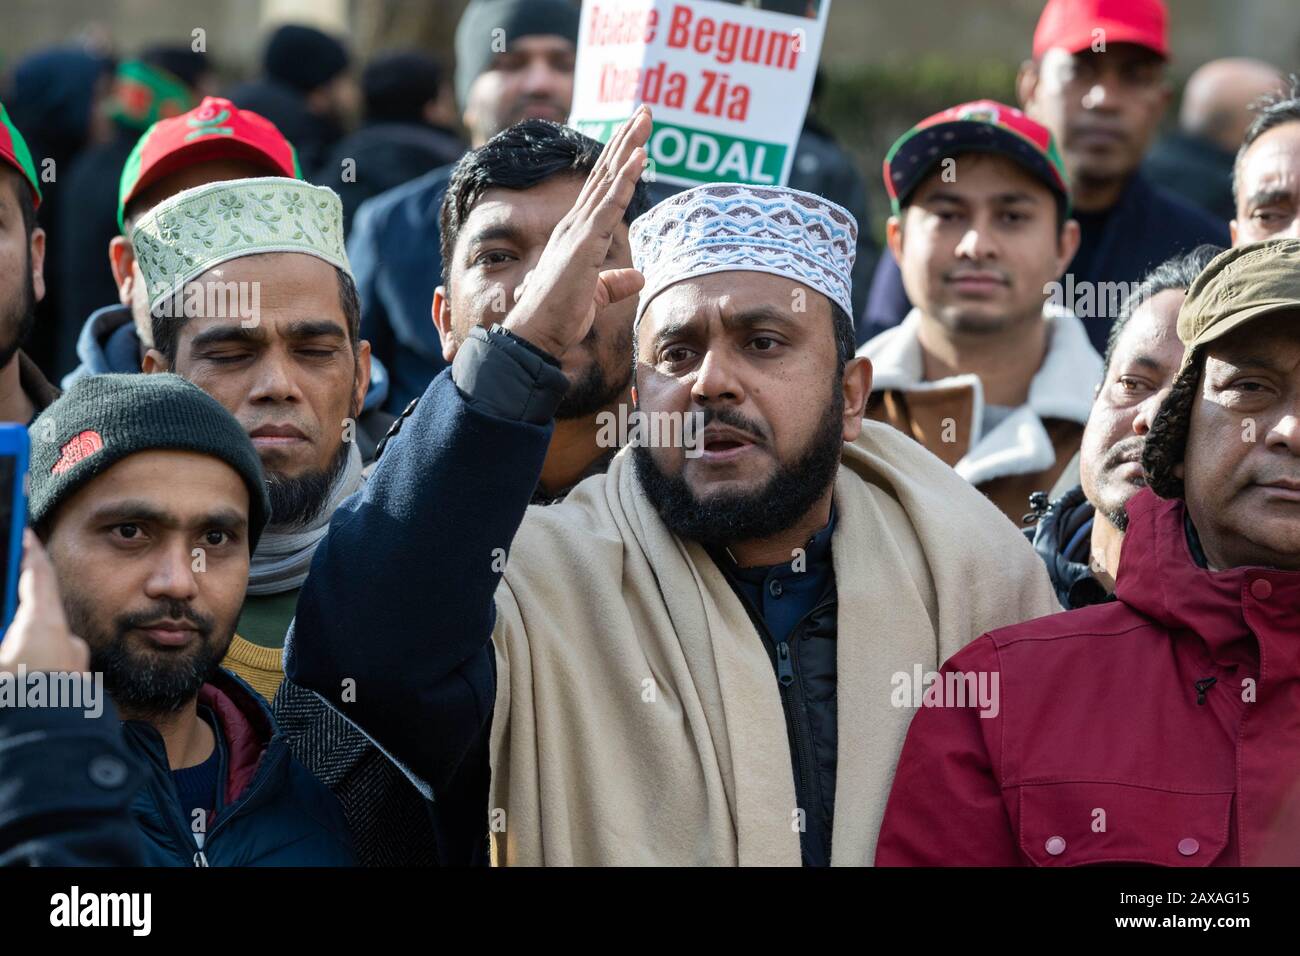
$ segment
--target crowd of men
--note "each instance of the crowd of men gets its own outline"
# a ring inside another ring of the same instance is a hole
[[[31,488],[18,613],[0,645],[0,670],[15,674],[86,672],[108,692],[104,708],[1,708],[0,789],[0,863],[165,865],[1300,865],[1300,94],[1262,63],[1227,59],[1196,71],[1174,137],[1147,157],[1171,90],[1164,0],[1047,0],[1011,105],[978,99],[918,120],[883,158],[891,210],[879,265],[867,238],[861,179],[824,131],[805,128],[790,187],[709,184],[678,191],[644,179],[652,111],[640,106],[603,145],[567,127],[579,11],[565,0],[472,0],[457,28],[455,96],[470,148],[459,146],[436,69],[407,53],[367,68],[368,125],[344,138],[334,127],[349,57],[339,41],[299,26],[277,31],[267,50],[267,79],[225,98],[204,94],[197,64],[157,51],[118,67],[117,82],[148,91],[86,168],[120,168],[101,228],[67,223],[103,175],[43,186],[38,150],[0,106],[0,418],[29,427]],[[49,293],[77,309],[76,366],[55,387],[22,348]],[[666,440],[610,432],[633,413],[681,426]],[[352,159],[358,176],[341,189],[330,171]]]

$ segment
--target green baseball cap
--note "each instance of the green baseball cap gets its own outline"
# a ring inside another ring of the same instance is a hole
[[[42,199],[35,167],[32,156],[23,136],[13,123],[4,105],[0,102],[0,158],[17,170],[27,181],[33,193],[34,207],[38,208]]]

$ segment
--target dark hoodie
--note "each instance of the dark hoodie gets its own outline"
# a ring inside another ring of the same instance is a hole
[[[1105,602],[1114,599],[1092,574],[1090,568],[1091,534],[1095,513],[1093,505],[1087,501],[1081,487],[1077,486],[1046,506],[1046,510],[1039,513],[1037,524],[1024,532],[1045,564],[1058,599],[1064,609],[1071,610]]]
[[[182,810],[161,736],[150,724],[129,720],[122,725],[128,749],[145,770],[145,783],[132,803],[132,812],[144,838],[146,866],[353,866],[356,860],[339,800],[292,756],[268,706],[249,686],[228,671],[220,670],[199,692],[199,706],[208,709],[219,730],[220,780],[225,781],[200,842]]]

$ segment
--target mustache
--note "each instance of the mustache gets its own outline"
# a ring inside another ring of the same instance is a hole
[[[1005,285],[1011,286],[1011,275],[1005,270],[990,266],[961,266],[946,271],[942,276],[945,281],[950,282],[960,277],[967,277],[974,273],[991,275]]]
[[[702,414],[703,418],[700,427],[701,431],[711,423],[716,422],[744,432],[765,444],[770,442],[770,433],[766,426],[758,421],[749,419],[734,409],[726,407],[711,407],[703,410]]]
[[[1128,130],[1121,127],[1104,123],[1085,123],[1073,124],[1067,128],[1067,133],[1071,138],[1083,135],[1096,134],[1105,134],[1127,143],[1131,138]]]
[[[1104,468],[1107,472],[1128,462],[1142,462],[1145,439],[1139,436],[1131,436],[1122,440],[1112,447],[1105,457]]]
[[[253,420],[241,423],[245,433],[250,435],[254,431],[264,426],[277,426],[288,425],[298,429],[308,440],[314,442],[318,439],[319,435],[304,422],[297,419],[286,419],[283,415],[274,415],[263,416]]]
[[[188,602],[174,599],[167,599],[156,603],[149,608],[131,612],[118,616],[116,621],[120,635],[130,630],[147,628],[164,620],[184,621],[193,625],[201,637],[205,640],[210,636],[215,626],[213,619],[196,611]]]

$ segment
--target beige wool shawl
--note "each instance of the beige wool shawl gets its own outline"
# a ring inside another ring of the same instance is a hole
[[[499,865],[800,865],[799,822],[783,707],[771,661],[740,600],[702,546],[672,535],[642,493],[627,451],[616,456],[606,474],[585,480],[561,504],[528,508],[497,592],[493,638],[498,672],[491,740],[490,826],[493,862]],[[832,853],[834,865],[870,865],[897,758],[914,709],[891,705],[893,675],[932,670],[982,632],[1059,611],[1045,568],[1021,533],[986,499],[922,446],[886,425],[866,422],[861,439],[845,446],[834,492],[837,519],[831,546],[838,593],[837,673],[838,761]]]

